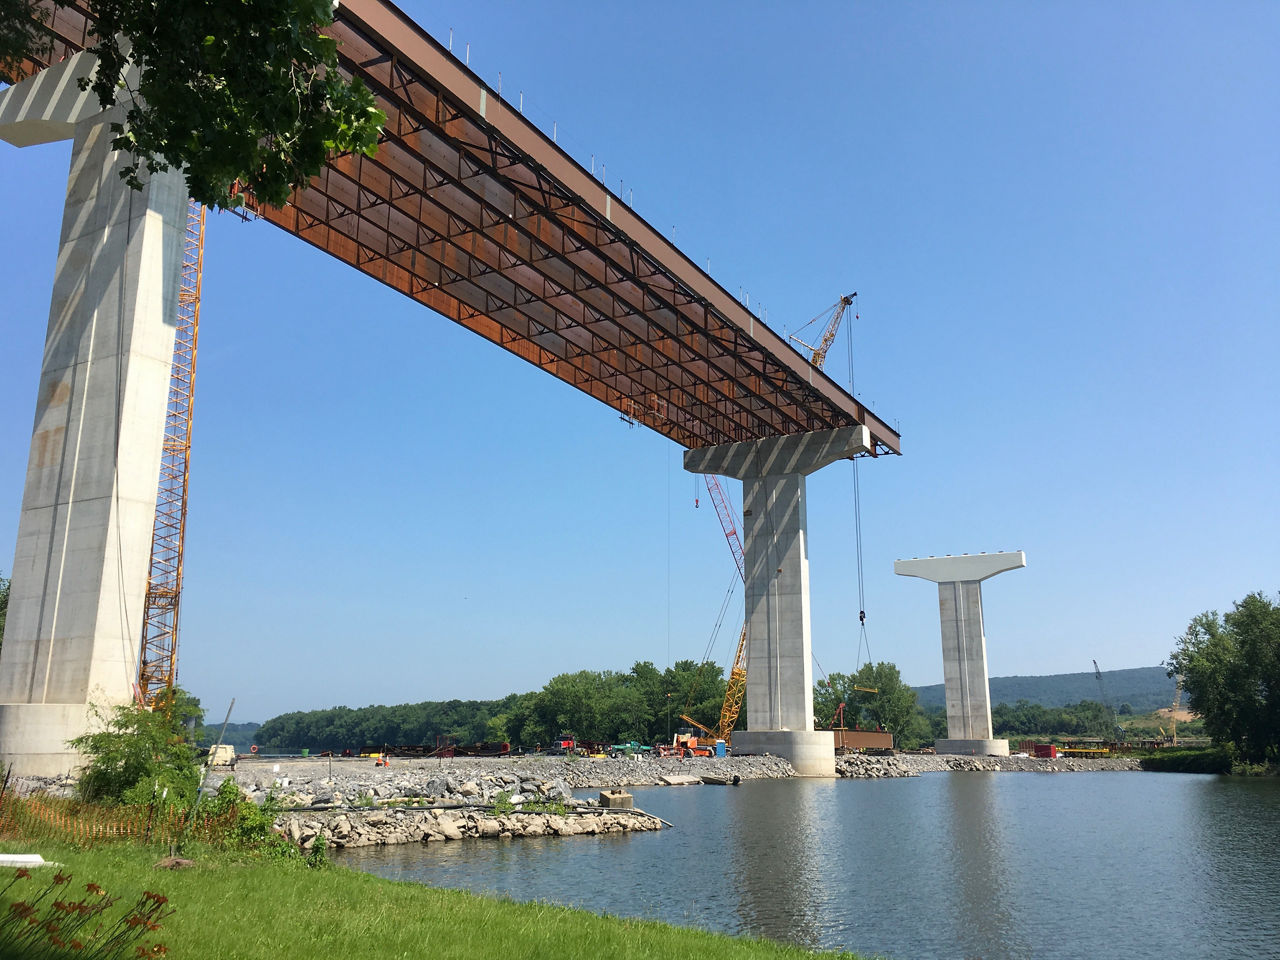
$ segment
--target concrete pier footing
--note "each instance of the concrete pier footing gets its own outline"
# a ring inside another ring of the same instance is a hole
[[[746,576],[745,595],[748,630],[747,729],[733,734],[734,752],[774,754],[788,759],[799,774],[806,776],[835,776],[834,741],[829,731],[813,731],[813,691],[805,476],[831,463],[870,451],[871,439],[866,427],[856,426],[690,450],[684,455],[684,468],[690,472],[719,474],[743,480],[743,521]]]
[[[72,156],[12,576],[10,602],[0,663],[0,766],[12,762],[15,775],[67,773],[80,759],[65,743],[88,729],[90,703],[104,708],[131,700],[137,672],[178,300],[187,191],[181,174],[171,171],[151,176],[141,191],[132,191],[117,175],[123,158],[110,149],[110,125],[122,108],[102,113],[94,96],[80,92],[76,82],[93,61],[82,53],[0,93],[0,137],[19,146],[72,138]]]
[[[766,730],[760,731],[742,730],[733,735],[734,754],[759,755],[769,754],[788,760],[798,776],[811,777],[830,777],[835,775],[834,754],[834,738],[831,731],[817,730],[804,731],[796,730]]]
[[[986,648],[982,608],[981,582],[1005,571],[1025,567],[1025,554],[1018,551],[896,560],[893,568],[898,575],[918,577],[938,583],[946,703],[949,737],[935,742],[935,752],[942,753],[1008,756],[1008,740],[993,740]]]

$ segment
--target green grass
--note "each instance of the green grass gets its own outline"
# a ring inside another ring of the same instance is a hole
[[[479,960],[606,958],[793,960],[817,956],[852,958],[852,954],[819,954],[767,941],[740,939],[651,922],[617,918],[541,903],[526,904],[378,878],[337,866],[315,870],[293,862],[257,861],[209,850],[190,853],[196,867],[174,871],[153,868],[165,851],[123,843],[86,850],[53,844],[21,845],[9,842],[0,845],[5,852],[36,852],[63,865],[77,894],[90,880],[131,901],[147,889],[166,895],[176,912],[154,936],[169,947],[169,958],[226,958],[230,960],[276,960],[280,957],[347,957],[369,960],[440,958]]]

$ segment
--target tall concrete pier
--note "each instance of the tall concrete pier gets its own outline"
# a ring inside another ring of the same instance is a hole
[[[745,596],[748,631],[747,729],[733,735],[735,749],[745,753],[770,753],[787,758],[801,776],[834,776],[834,742],[831,732],[813,730],[813,692],[805,477],[825,465],[870,451],[871,438],[865,425],[694,449],[684,454],[684,469],[696,473],[715,473],[742,480],[746,583]]]
[[[142,192],[129,189],[117,174],[123,159],[110,149],[110,123],[121,111],[102,112],[96,97],[76,85],[95,61],[81,53],[0,93],[0,137],[18,147],[72,138],[73,148],[12,576],[11,594],[0,664],[0,766],[12,762],[15,775],[65,773],[79,761],[65,742],[87,730],[87,705],[109,706],[130,700],[137,670],[177,308],[187,191],[182,175],[172,171],[151,176]]]
[[[918,577],[938,583],[948,729],[948,739],[935,741],[935,750],[940,753],[987,755],[1008,755],[1008,740],[993,740],[988,673],[982,611],[981,582],[999,573],[1025,566],[1025,554],[1019,551],[984,554],[895,560],[894,570],[897,575]]]

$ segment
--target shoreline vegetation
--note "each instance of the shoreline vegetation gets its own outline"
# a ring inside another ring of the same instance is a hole
[[[1280,776],[1280,765],[1268,763],[1256,763],[1241,759],[1226,747],[1209,747],[1207,748],[1185,749],[1169,748],[1154,752],[1139,759],[1143,771],[1225,775],[1251,777],[1271,777]]]
[[[193,865],[179,870],[156,869],[166,851],[156,847],[122,843],[86,849],[44,842],[38,851],[81,888],[87,880],[115,895],[131,897],[158,890],[174,910],[154,936],[166,945],[168,957],[222,956],[239,960],[276,960],[283,948],[296,957],[353,956],[371,960],[424,956],[465,957],[469,960],[508,960],[513,957],[559,960],[573,956],[657,960],[697,957],[701,960],[859,960],[859,955],[845,952],[815,952],[771,941],[728,936],[651,921],[620,918],[541,902],[527,903],[384,879],[336,865],[314,870],[296,862],[263,860],[201,847],[188,852]],[[3,842],[2,852],[31,852],[30,845]]]

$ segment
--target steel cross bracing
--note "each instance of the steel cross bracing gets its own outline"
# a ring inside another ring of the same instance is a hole
[[[371,87],[389,118],[376,157],[335,156],[307,190],[296,194],[284,209],[261,209],[263,217],[689,448],[864,423],[871,429],[874,453],[901,452],[898,434],[814,367],[394,6],[381,0],[349,0],[338,7],[331,33],[338,41],[343,67]],[[53,27],[69,48],[84,45],[84,20],[55,9]]]
[[[146,597],[138,681],[138,700],[151,708],[175,685],[179,611],[183,574],[183,554],[189,480],[189,462],[202,276],[205,211],[202,206],[190,200],[184,240],[178,310],[153,537],[152,553]]]

